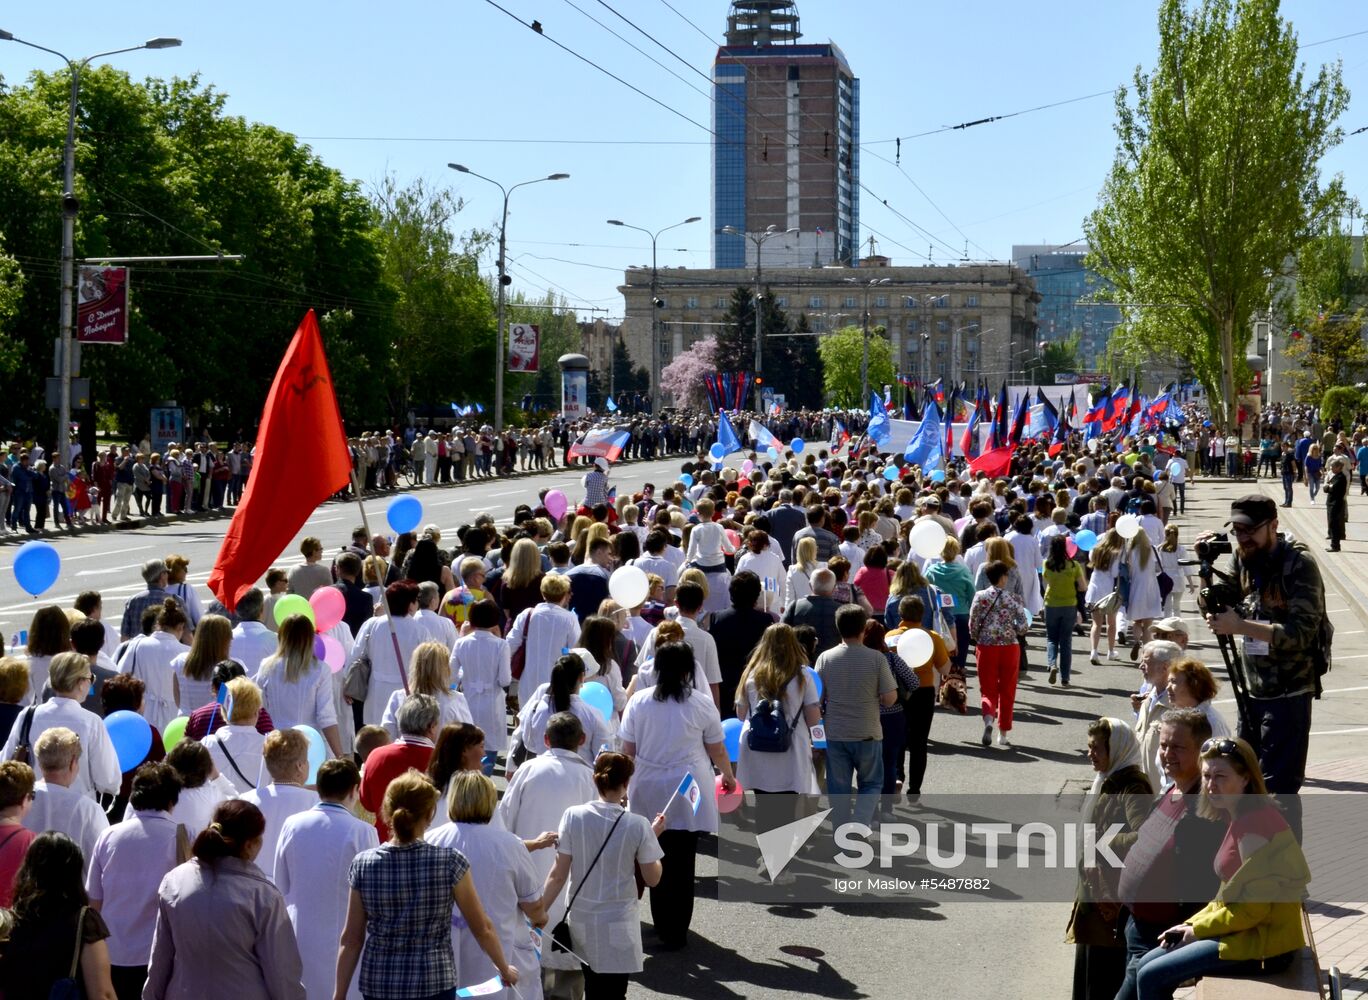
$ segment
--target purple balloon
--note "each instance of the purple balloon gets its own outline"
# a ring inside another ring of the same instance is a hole
[[[323,641],[323,637],[319,634],[315,634],[313,648],[315,658],[319,660],[326,660],[327,648]]]

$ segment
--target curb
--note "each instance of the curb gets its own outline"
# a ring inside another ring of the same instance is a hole
[[[55,530],[47,528],[33,534],[24,533],[0,537],[0,547],[23,544],[35,540],[56,541],[62,539],[175,524],[219,521],[231,518],[237,507],[226,507],[221,510],[169,515],[156,519],[140,517],[119,522],[89,524],[75,529]],[[520,470],[511,474],[440,483],[427,483],[390,490],[366,491],[364,500],[437,489],[463,488],[476,484],[487,484],[525,479],[548,474],[558,474],[581,467],[569,467],[562,464],[551,470],[542,469]],[[680,452],[675,455],[658,456],[648,459],[621,459],[613,465],[619,467],[650,462],[665,461],[678,456],[681,462],[693,460],[688,454]],[[330,498],[317,508],[322,509],[334,504],[354,502],[354,497],[341,501]]]

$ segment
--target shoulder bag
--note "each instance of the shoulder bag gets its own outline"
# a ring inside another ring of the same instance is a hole
[[[625,807],[612,825],[608,834],[581,878],[562,918],[552,930],[552,951],[560,953],[573,953],[568,917],[577,897],[600,858],[609,841],[626,812]]]
[[[984,620],[990,615],[1005,591],[999,588],[999,593],[990,604],[988,609],[984,614]],[[971,637],[974,645],[977,646],[979,642],[979,638],[984,622],[981,620],[979,630]]]
[[[372,666],[368,656],[364,652],[355,658],[347,667],[343,677],[343,694],[355,702],[364,702],[368,694],[371,675]]]
[[[1155,558],[1158,569],[1157,576],[1157,582],[1161,598],[1161,602],[1166,600],[1173,589],[1174,585],[1174,580],[1167,572],[1162,569],[1162,562],[1157,547],[1152,545],[1151,547]]]
[[[79,911],[76,927],[75,941],[68,976],[53,982],[49,989],[48,1000],[80,1000],[84,995],[77,974],[83,943],[84,921],[89,908],[83,906]]]
[[[29,706],[24,713],[19,738],[11,755],[11,760],[26,764],[31,764],[32,758],[31,728],[36,706]]]
[[[519,648],[511,654],[511,675],[514,680],[519,680],[525,669],[527,650],[530,639],[531,609],[525,609],[516,617],[512,629],[521,627],[523,641]]]

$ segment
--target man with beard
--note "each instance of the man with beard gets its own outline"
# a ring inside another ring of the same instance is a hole
[[[1246,713],[1241,711],[1238,734],[1256,749],[1269,792],[1279,795],[1296,795],[1304,778],[1313,701],[1319,689],[1319,664],[1328,662],[1332,632],[1326,615],[1323,583],[1319,568],[1304,545],[1279,536],[1276,503],[1263,495],[1253,494],[1236,499],[1231,505],[1230,533],[1235,544],[1233,582],[1212,585],[1213,597],[1228,609],[1205,618],[1217,636],[1238,636],[1244,678],[1249,694]]]

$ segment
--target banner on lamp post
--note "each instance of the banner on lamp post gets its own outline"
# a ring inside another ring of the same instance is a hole
[[[126,344],[128,337],[129,297],[128,267],[82,265],[78,270],[76,340],[81,343]]]
[[[513,373],[536,373],[539,369],[540,333],[538,325],[516,323],[509,326],[509,337],[507,363],[507,371]]]

